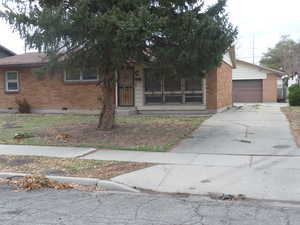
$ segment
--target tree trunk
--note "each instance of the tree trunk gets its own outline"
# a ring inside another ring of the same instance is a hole
[[[103,130],[110,130],[113,128],[115,119],[115,91],[115,86],[114,79],[113,75],[107,75],[102,84],[101,83],[102,97],[102,107],[99,119],[98,128],[98,129]]]

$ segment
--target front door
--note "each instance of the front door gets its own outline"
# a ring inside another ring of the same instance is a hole
[[[128,69],[123,71],[122,70],[119,74],[118,81],[118,105],[121,106],[127,107],[132,106],[134,106],[134,72],[132,69]]]

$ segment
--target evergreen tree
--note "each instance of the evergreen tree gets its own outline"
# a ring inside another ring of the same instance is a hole
[[[115,109],[113,95],[115,88],[115,73],[133,62],[137,64],[143,64],[152,69],[154,77],[160,74],[177,77],[202,76],[219,65],[225,52],[230,48],[236,37],[238,31],[229,21],[225,10],[226,0],[221,0],[206,9],[204,5],[204,0],[32,0],[28,1],[20,0],[2,0],[6,10],[0,13],[20,34],[28,47],[48,54],[50,67],[57,65],[68,67],[96,67],[100,76],[100,85],[103,95],[102,110],[99,121],[99,128],[105,130],[113,128]]]

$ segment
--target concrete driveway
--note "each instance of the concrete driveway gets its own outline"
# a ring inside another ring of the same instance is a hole
[[[298,150],[290,130],[288,121],[280,109],[285,104],[245,104],[236,106],[232,109],[215,115],[203,123],[199,129],[195,131],[191,138],[182,142],[172,150],[172,152],[181,153],[211,154],[256,155],[300,155],[300,150]]]
[[[195,158],[187,162],[158,165],[113,178],[114,181],[136,187],[162,192],[178,193],[205,194],[212,192],[234,194],[243,194],[250,198],[300,202],[300,152],[295,143],[285,116],[280,110],[281,104],[262,104],[258,105],[246,105],[215,115],[209,119],[194,133],[193,138],[184,141],[175,148],[170,154],[174,154],[179,157],[185,158],[189,155]]]

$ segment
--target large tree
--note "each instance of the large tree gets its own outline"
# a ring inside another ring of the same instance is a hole
[[[267,52],[265,53],[260,61],[260,64],[271,68],[278,69],[286,71],[289,75],[299,74],[300,72],[300,43],[298,43],[291,39],[287,36],[283,36],[280,41],[276,44],[274,48],[269,48]]]
[[[20,34],[25,41],[28,48],[35,49],[48,54],[50,69],[54,64],[66,67],[96,67],[100,76],[100,85],[103,95],[102,110],[99,121],[99,128],[104,130],[113,128],[115,109],[113,95],[115,83],[115,74],[127,65],[133,63],[146,65],[154,71],[153,76],[163,75],[177,77],[202,76],[219,65],[224,54],[236,39],[237,29],[229,22],[225,10],[226,0],[219,0],[216,4],[206,7],[204,0],[28,0],[2,0],[6,9],[1,14]]]

